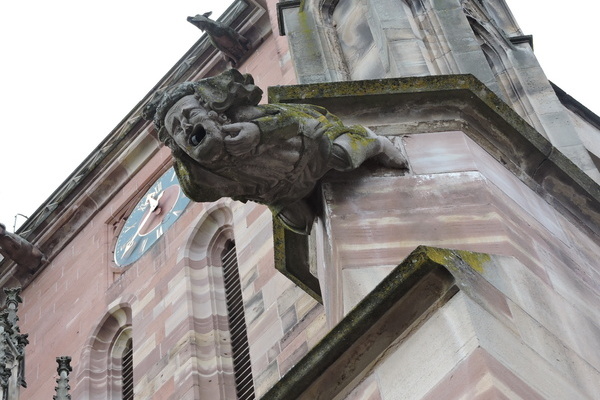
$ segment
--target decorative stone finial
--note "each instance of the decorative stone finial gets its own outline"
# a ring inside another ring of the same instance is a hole
[[[4,293],[5,291],[6,297],[5,304],[7,308],[11,308],[16,309],[18,308],[18,304],[23,302],[22,298],[20,296],[21,291],[21,287],[16,287],[12,288],[3,288]]]
[[[23,302],[22,298],[20,297],[21,287],[17,287],[13,288],[2,288],[6,295],[5,304],[5,308],[8,313],[8,320],[11,325],[11,328],[18,332],[19,329],[17,325],[18,321],[17,310],[18,312],[18,304]]]
[[[407,160],[388,138],[377,135],[363,126],[346,126],[336,117],[322,107],[302,104],[258,104],[263,92],[254,84],[252,76],[230,69],[217,76],[180,84],[157,94],[144,110],[144,118],[154,120],[161,140],[171,148],[175,163],[175,169],[185,194],[196,202],[210,202],[226,196],[244,202],[249,200],[266,204],[288,229],[301,234],[309,234],[316,212],[307,201],[319,180],[330,170],[347,171],[354,169],[370,158],[387,167],[407,170]]]
[[[69,373],[72,372],[72,368],[70,364],[71,360],[71,357],[67,356],[56,357],[56,362],[58,363],[57,372],[59,376],[56,380],[57,384],[55,388],[57,394],[52,398],[55,400],[71,400],[71,395],[67,392],[70,390],[69,379]]]
[[[18,315],[17,317],[18,305],[22,300],[20,296],[21,288],[5,288],[3,289],[6,294],[5,308],[0,312],[0,384],[5,397],[1,398],[7,398],[7,393],[17,393],[19,388],[9,388],[12,382],[16,382],[17,386],[28,387],[25,378],[25,346],[29,343],[27,334],[22,334],[18,325]],[[11,382],[11,376],[16,367],[17,376],[15,380]]]

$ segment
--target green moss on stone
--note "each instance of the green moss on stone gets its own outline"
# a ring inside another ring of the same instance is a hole
[[[447,249],[423,246],[418,248],[423,252],[422,257],[430,259],[441,265],[445,266],[452,271],[456,270],[457,268],[467,266],[481,274],[485,271],[485,267],[491,260],[490,254],[472,252],[463,250],[451,250]]]

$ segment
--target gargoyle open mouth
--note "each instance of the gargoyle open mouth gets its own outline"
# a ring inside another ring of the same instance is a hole
[[[205,128],[201,125],[200,124],[195,126],[189,138],[189,142],[194,146],[198,146],[206,136],[206,132]]]

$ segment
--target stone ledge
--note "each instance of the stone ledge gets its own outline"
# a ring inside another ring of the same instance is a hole
[[[458,290],[455,280],[450,271],[458,269],[481,270],[483,264],[489,260],[489,255],[420,246],[401,263],[301,360],[262,397],[263,400],[333,398],[349,389],[348,385],[362,378],[367,366],[379,357],[396,340],[411,333],[415,325],[419,324],[456,294]]]

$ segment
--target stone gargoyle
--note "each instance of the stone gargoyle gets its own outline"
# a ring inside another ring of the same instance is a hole
[[[46,256],[35,246],[21,237],[15,234],[6,231],[5,225],[0,223],[0,252],[3,256],[16,262],[16,263],[33,271],[39,266],[47,261]]]
[[[223,53],[228,61],[234,65],[242,59],[245,54],[249,49],[249,41],[243,36],[230,27],[220,22],[212,20],[208,18],[213,12],[208,12],[202,15],[198,14],[193,17],[188,17],[187,21],[191,23],[203,31],[206,32],[212,45]]]
[[[171,148],[176,172],[186,196],[197,202],[210,202],[226,196],[244,202],[249,200],[268,205],[274,214],[290,230],[302,234],[310,232],[316,214],[306,201],[320,179],[330,170],[347,171],[354,169],[370,158],[389,168],[407,169],[406,159],[388,138],[377,135],[363,126],[346,126],[336,117],[320,106],[301,104],[259,104],[263,91],[254,84],[252,76],[230,69],[217,76],[179,84],[162,92],[157,92],[144,109],[144,118],[154,121],[161,141]]]

